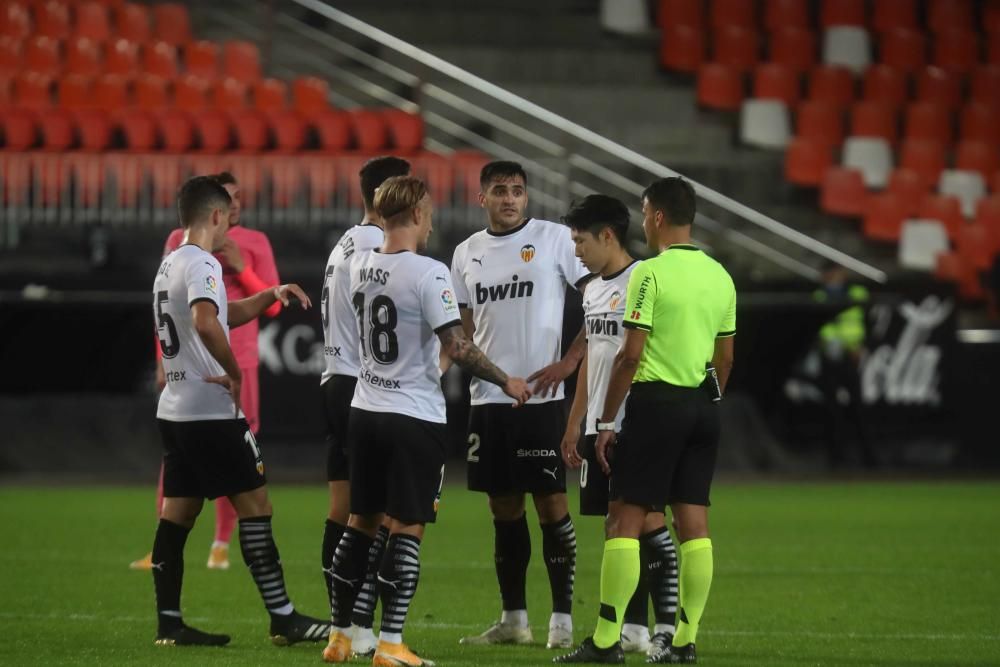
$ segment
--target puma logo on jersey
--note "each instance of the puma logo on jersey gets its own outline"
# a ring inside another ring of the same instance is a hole
[[[520,448],[516,450],[516,456],[520,458],[550,457],[554,457],[557,455],[554,449],[530,449]]]
[[[602,318],[588,318],[587,323],[587,328],[588,334],[595,335],[603,335],[616,337],[619,336],[619,328],[617,320]]]
[[[518,282],[518,275],[513,275],[511,283],[504,283],[497,285],[484,286],[480,283],[476,283],[475,287],[476,293],[476,299],[478,304],[483,304],[487,302],[501,301],[509,299],[531,297],[533,292],[534,284],[531,280]]]
[[[471,262],[478,263],[482,268],[483,264],[482,259],[483,261],[484,256],[483,256],[479,258],[472,258]]]
[[[380,268],[369,267],[365,268],[364,267],[360,269],[359,278],[361,282],[372,282],[385,285],[390,276],[390,272],[384,270]]]
[[[441,276],[435,276],[435,280],[441,281],[446,283],[447,281],[445,277]]]

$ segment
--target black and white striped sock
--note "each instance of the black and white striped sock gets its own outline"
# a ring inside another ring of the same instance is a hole
[[[543,540],[543,555],[548,573],[552,595],[553,613],[571,614],[575,575],[576,543],[575,529],[569,514],[555,523],[541,525]]]
[[[415,594],[419,577],[420,565],[419,560],[420,540],[414,536],[399,533],[390,535],[378,577],[379,591],[382,603],[382,620],[379,640],[394,643],[402,643],[402,632],[409,606]]]
[[[354,608],[357,595],[361,588],[364,579],[368,553],[372,545],[372,538],[357,529],[347,526],[344,531],[343,535],[334,553],[332,565],[331,614],[331,621],[336,628],[344,630],[350,627],[352,612]]]
[[[369,551],[365,579],[360,591],[355,600],[351,624],[370,629],[373,625],[374,613],[377,601],[377,577],[386,548],[389,532],[385,526],[379,526]]]
[[[640,543],[643,560],[645,562],[649,579],[649,587],[656,623],[655,632],[675,632],[676,615],[678,602],[678,563],[675,546],[666,526],[641,536]]]
[[[293,612],[294,608],[287,595],[279,553],[273,539],[271,523],[271,517],[267,516],[239,519],[239,536],[242,555],[257,586],[265,606],[272,615],[286,616]]]

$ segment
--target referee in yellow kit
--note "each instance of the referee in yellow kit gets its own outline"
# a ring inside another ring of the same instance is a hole
[[[714,567],[707,519],[710,488],[718,451],[719,419],[715,402],[720,398],[732,369],[736,296],[732,279],[723,267],[691,244],[691,228],[695,213],[695,195],[692,186],[678,177],[656,181],[643,192],[643,227],[648,245],[660,254],[635,267],[628,283],[624,342],[615,359],[602,416],[598,423],[597,458],[611,479],[600,587],[601,604],[596,631],[575,652],[553,659],[560,663],[625,663],[619,640],[624,611],[640,577],[639,537],[647,513],[669,504],[675,520],[680,550],[678,629],[669,646],[647,658],[650,663],[696,663],[695,642],[699,621],[708,597]],[[620,435],[615,443],[614,418],[627,393],[628,397]],[[706,376],[706,363],[711,361],[718,377]]]

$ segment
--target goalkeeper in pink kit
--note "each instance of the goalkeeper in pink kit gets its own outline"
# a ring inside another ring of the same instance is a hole
[[[223,267],[223,278],[227,294],[231,300],[238,300],[279,284],[279,280],[271,244],[264,233],[240,226],[241,195],[238,183],[231,173],[223,172],[213,177],[231,196],[230,226],[223,249],[216,255]],[[253,434],[259,433],[258,322],[254,320],[230,331],[230,344],[243,376],[241,407]],[[229,569],[229,542],[237,520],[237,513],[227,498],[221,497],[216,500],[216,522],[215,535],[207,564],[210,569]],[[163,254],[169,254],[181,244],[184,230],[178,228],[173,230],[166,241]],[[165,383],[160,349],[157,342],[157,385],[161,390]],[[129,565],[131,569],[146,570],[151,569],[151,553]],[[162,467],[157,496],[157,515],[163,504]],[[280,312],[281,302],[277,302],[264,313],[273,318]]]

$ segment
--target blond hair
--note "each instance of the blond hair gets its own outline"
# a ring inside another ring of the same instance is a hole
[[[377,214],[388,224],[395,218],[414,209],[428,192],[426,185],[422,180],[412,176],[395,176],[387,179],[376,189],[374,199],[374,207]]]

